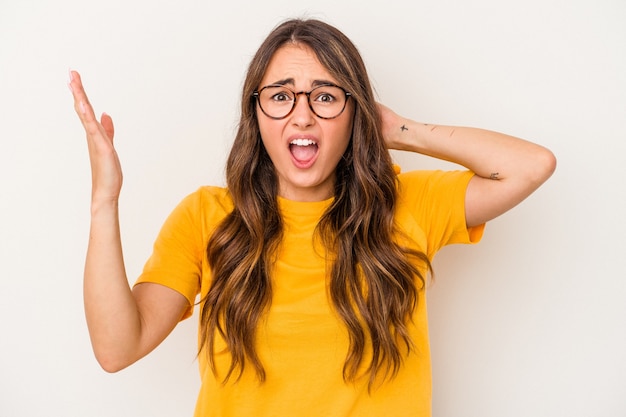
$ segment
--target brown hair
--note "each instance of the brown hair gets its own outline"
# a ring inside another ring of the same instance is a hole
[[[202,301],[200,350],[206,349],[212,369],[216,372],[214,358],[216,337],[221,336],[231,357],[231,365],[224,379],[225,383],[237,369],[240,376],[247,362],[254,367],[261,381],[265,380],[265,371],[255,349],[256,325],[271,303],[272,290],[269,272],[282,235],[282,223],[277,201],[278,183],[273,164],[262,144],[253,96],[274,53],[286,43],[306,45],[314,52],[321,63],[355,101],[352,139],[336,169],[334,200],[321,219],[316,230],[336,259],[331,267],[328,288],[332,304],[347,328],[350,342],[343,371],[344,380],[354,381],[364,360],[366,344],[371,344],[372,355],[367,370],[371,387],[377,376],[393,376],[398,372],[404,357],[413,346],[407,327],[425,280],[417,265],[431,267],[426,255],[400,246],[393,240],[394,228],[393,216],[396,203],[396,179],[390,156],[384,144],[377,106],[362,58],[353,43],[339,30],[321,21],[294,19],[282,23],[272,31],[257,51],[249,66],[242,93],[241,119],[226,169],[227,185],[235,207],[217,228],[209,240],[207,253],[213,276],[210,290]]]

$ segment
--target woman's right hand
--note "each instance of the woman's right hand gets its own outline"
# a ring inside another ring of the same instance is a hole
[[[69,86],[74,98],[74,106],[86,133],[92,176],[91,226],[85,266],[84,285],[85,314],[95,355],[102,367],[109,372],[120,370],[144,356],[158,345],[171,331],[189,308],[188,300],[175,290],[158,284],[147,283],[136,286],[131,292],[124,264],[119,226],[118,201],[122,184],[122,173],[119,160],[113,144],[114,129],[111,117],[104,113],[98,121],[85,93],[80,76],[77,72],[71,70]]]
[[[103,113],[99,122],[84,90],[80,74],[75,71],[70,71],[70,79],[69,86],[74,98],[74,107],[85,129],[92,175],[92,207],[104,203],[117,203],[122,186],[123,178],[120,162],[113,143],[114,131],[113,121],[108,114]]]

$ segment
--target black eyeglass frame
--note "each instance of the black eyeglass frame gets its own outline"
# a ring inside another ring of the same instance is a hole
[[[342,87],[331,83],[325,83],[314,88],[307,92],[305,91],[296,92],[289,88],[281,84],[273,84],[267,85],[258,90],[253,92],[251,96],[255,98],[258,105],[262,112],[268,117],[274,120],[280,120],[286,118],[292,113],[296,106],[298,98],[298,96],[304,94],[307,98],[307,103],[310,109],[318,118],[328,120],[336,118],[340,116],[346,108],[348,100],[353,95]],[[344,92],[346,98],[342,109],[338,114],[332,117],[324,117],[319,115],[314,109],[311,103],[310,98],[311,93],[317,89],[329,86],[339,88]],[[294,98],[292,106],[288,113],[280,117],[275,117],[268,114],[262,107],[260,99],[260,95],[263,90],[270,87],[282,87],[290,91],[294,94]]]

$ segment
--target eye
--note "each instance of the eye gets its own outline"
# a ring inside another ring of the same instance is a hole
[[[341,103],[345,94],[342,89],[334,85],[323,85],[316,88],[311,91],[311,101],[317,104],[324,105],[333,105]]]
[[[330,94],[326,93],[322,93],[317,97],[317,101],[326,102],[332,102],[336,100],[335,97]]]
[[[337,99],[333,92],[326,90],[322,90],[320,91],[315,91],[313,97],[313,101],[328,104],[335,102]]]
[[[271,93],[269,97],[271,101],[278,102],[288,102],[293,101],[293,94],[287,90],[281,90],[269,89],[268,93]]]

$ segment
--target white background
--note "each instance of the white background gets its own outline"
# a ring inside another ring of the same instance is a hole
[[[542,144],[554,151],[559,162],[555,176],[516,209],[490,223],[480,245],[446,247],[436,258],[436,279],[429,296],[434,374],[434,417],[626,416],[626,185],[626,3],[622,0],[502,0],[360,1],[180,1],[0,0],[0,416],[191,416],[199,384],[195,351],[197,316],[182,323],[158,350],[128,369],[110,376],[100,369],[92,355],[82,305],[82,272],[89,227],[90,174],[84,137],[66,85],[68,68],[79,69],[97,112],[110,112],[116,125],[116,142],[126,176],[120,210],[128,277],[134,282],[151,250],[152,243],[164,219],[181,198],[203,184],[222,184],[224,163],[237,122],[239,96],[246,65],[266,34],[284,18],[303,15],[321,18],[339,27],[356,43],[364,57],[380,100],[400,113],[423,122],[475,126],[507,132]],[[450,166],[418,155],[394,155],[404,170]]]

